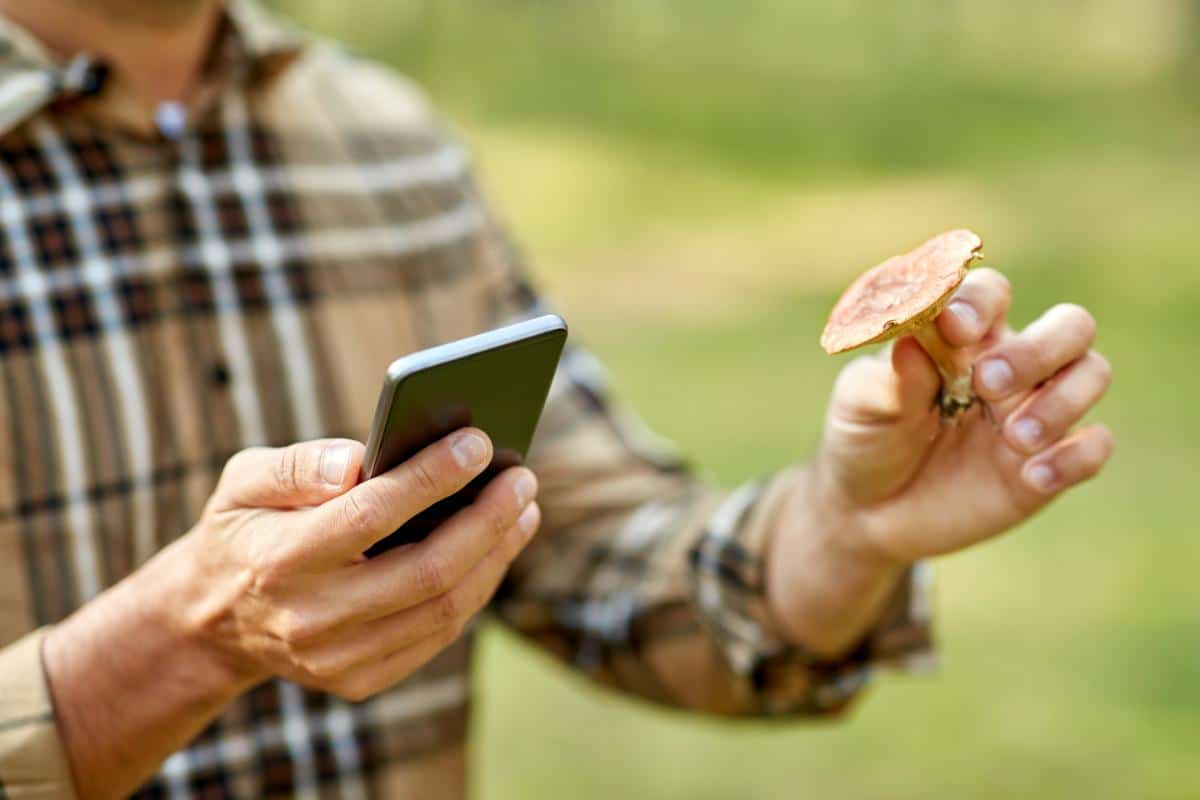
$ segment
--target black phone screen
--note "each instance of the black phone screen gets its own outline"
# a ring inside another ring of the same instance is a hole
[[[471,503],[494,476],[504,469],[523,463],[543,409],[566,336],[565,330],[555,330],[438,363],[398,378],[385,387],[385,398],[390,391],[390,402],[381,423],[377,420],[378,449],[372,464],[364,464],[364,479],[379,475],[404,462],[425,447],[456,430],[469,426],[480,428],[493,440],[494,457],[483,473],[456,494],[433,505],[366,551],[368,557],[423,539],[456,512]]]

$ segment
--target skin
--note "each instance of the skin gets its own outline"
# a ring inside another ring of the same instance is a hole
[[[422,543],[366,562],[360,554],[416,513],[468,483],[490,459],[491,445],[481,431],[455,433],[387,474],[354,486],[364,448],[357,441],[325,440],[244,452],[232,458],[196,527],[131,575],[48,632],[43,655],[64,744],[81,795],[99,798],[126,796],[247,688],[273,675],[357,701],[402,680],[455,640],[489,598],[540,522],[534,475],[521,467],[504,472],[466,509]],[[779,634],[822,657],[836,658],[860,641],[903,572],[914,560],[959,550],[1008,530],[1101,469],[1113,450],[1112,436],[1104,426],[1075,427],[1110,385],[1110,366],[1091,349],[1096,322],[1079,306],[1056,306],[1018,334],[1006,325],[1011,288],[1001,274],[986,268],[973,271],[936,322],[947,341],[973,358],[976,391],[989,405],[1000,429],[974,411],[955,429],[942,428],[932,407],[940,383],[935,366],[914,339],[901,339],[888,352],[852,361],[836,382],[819,453],[792,486],[768,544],[767,601]],[[83,50],[106,56],[149,103],[186,96],[196,82],[219,6],[215,0],[0,1],[0,7],[66,55]],[[1040,427],[1041,435],[1029,441],[1021,433]]]
[[[0,0],[0,12],[36,34],[51,50],[66,56],[85,52],[106,60],[117,75],[152,106],[164,101],[186,101],[197,84],[209,43],[220,17],[221,0],[15,0]]]
[[[837,378],[820,448],[786,503],[768,555],[768,598],[778,626],[793,640],[826,657],[837,657],[858,641],[901,574],[913,561],[960,550],[1009,530],[1041,509],[1064,491],[1096,475],[1114,451],[1113,435],[1102,425],[1074,427],[1106,391],[1112,379],[1109,363],[1091,348],[1097,325],[1086,309],[1070,304],[1055,306],[1018,334],[1006,324],[1012,289],[1004,276],[991,268],[973,269],[936,323],[949,344],[973,354],[975,392],[988,404],[995,423],[974,410],[955,427],[943,427],[931,407],[941,382],[933,362],[911,337],[898,340],[890,350],[856,359]]]
[[[125,797],[246,689],[274,675],[357,702],[404,679],[456,640],[472,617],[487,604],[510,564],[529,541],[540,523],[536,478],[527,468],[512,468],[496,477],[469,508],[462,510],[421,543],[366,560],[360,554],[423,509],[468,484],[491,460],[492,446],[484,433],[469,429],[451,435],[390,472],[355,486],[365,448],[347,439],[307,442],[280,449],[250,449],[231,458],[197,526],[135,573],[50,630],[43,652],[63,738],[82,797]]]

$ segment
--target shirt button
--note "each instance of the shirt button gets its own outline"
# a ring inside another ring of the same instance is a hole
[[[167,139],[173,141],[180,139],[186,130],[188,122],[186,107],[175,101],[164,101],[158,105],[155,111],[155,123],[160,133]]]
[[[229,369],[224,363],[216,362],[209,367],[209,381],[214,385],[220,387],[224,387],[228,386],[231,380],[231,375]]]

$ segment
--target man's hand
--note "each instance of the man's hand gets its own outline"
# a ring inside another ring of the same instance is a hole
[[[435,502],[455,493],[483,471],[493,455],[490,441],[478,430],[464,429],[431,446],[393,470],[356,486],[364,447],[355,441],[335,440],[308,442],[280,449],[251,449],[231,458],[197,526],[133,574],[49,631],[42,651],[61,732],[81,796],[124,797],[148,778],[167,756],[187,743],[242,692],[268,677],[279,676],[356,701],[406,678],[456,639],[474,614],[486,604],[510,565],[540,524],[536,479],[527,468],[510,468],[492,480],[472,505],[460,511],[424,541],[366,560],[362,552]]]
[[[422,542],[366,560],[361,553],[421,511],[462,488],[485,468],[493,454],[486,435],[468,428],[432,446],[392,471],[350,489],[359,471],[363,446],[345,441],[303,443],[279,450],[248,450],[231,459],[199,524],[190,535],[198,585],[203,587],[189,605],[184,625],[192,634],[225,654],[239,670],[260,678],[274,675],[358,701],[402,680],[459,637],[468,621],[486,605],[510,564],[533,535],[540,521],[534,473],[519,466],[498,475],[475,500]]]
[[[1113,451],[1113,435],[1100,424],[1072,430],[1109,387],[1112,372],[1105,358],[1091,350],[1096,324],[1086,310],[1074,305],[1057,305],[1018,334],[1007,326],[1010,284],[999,272],[984,268],[972,271],[936,323],[947,342],[974,354],[974,388],[985,406],[962,417],[957,427],[942,427],[932,404],[940,383],[936,367],[913,338],[900,339],[890,351],[857,359],[844,370],[836,384],[819,453],[787,504],[769,556],[768,589],[772,609],[789,637],[827,655],[843,650],[860,636],[903,569],[917,559],[955,551],[999,534],[1028,518],[1064,490],[1097,474]]]

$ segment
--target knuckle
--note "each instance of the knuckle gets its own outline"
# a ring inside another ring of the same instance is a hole
[[[324,625],[314,616],[295,609],[286,609],[279,614],[275,623],[275,632],[281,641],[294,648],[312,640],[323,631]]]
[[[485,515],[484,524],[489,537],[493,540],[500,540],[511,527],[516,515],[516,511],[507,507],[493,507]]]
[[[1012,284],[1009,278],[1002,272],[993,268],[986,268],[988,276],[1007,294],[1011,294],[1012,288]]]
[[[264,447],[250,447],[239,451],[230,456],[225,463],[218,481],[218,487],[227,486],[230,481],[239,480],[238,476],[246,472],[262,453],[269,449]]]
[[[433,596],[444,595],[450,587],[450,566],[444,557],[436,550],[430,550],[418,560],[416,568],[416,578],[419,589],[427,596]]]
[[[302,487],[300,459],[298,448],[294,446],[289,446],[281,449],[275,465],[275,482],[278,489],[286,493],[291,493]]]
[[[380,517],[379,503],[377,493],[364,484],[355,491],[344,496],[343,515],[345,526],[352,532],[365,532],[373,530],[377,527]]]
[[[1096,330],[1096,322],[1092,314],[1083,306],[1073,303],[1062,303],[1057,308],[1058,312],[1076,329],[1089,341],[1094,337]]]
[[[1056,372],[1058,358],[1045,347],[1041,346],[1034,342],[1026,342],[1012,350],[1013,357],[1010,362],[1017,373],[1018,381],[1028,385],[1038,385],[1042,382],[1048,380],[1052,373]]]
[[[428,497],[438,495],[440,485],[434,472],[426,459],[418,458],[410,462],[408,473],[409,480],[413,491],[417,496]]]
[[[459,621],[462,610],[462,600],[453,592],[448,592],[436,598],[433,602],[433,616],[437,625],[441,628],[452,627]]]
[[[1010,280],[1002,272],[990,267],[981,267],[972,272],[978,285],[985,287],[989,291],[1003,298],[1011,297],[1012,289]]]
[[[235,453],[227,459],[222,472],[222,476],[227,476],[238,471],[241,467],[245,466],[245,462],[252,459],[256,453],[264,448],[253,447],[244,449]]]
[[[261,597],[268,597],[274,595],[287,581],[289,572],[287,565],[278,553],[268,548],[262,548],[252,556],[249,569],[250,575],[250,588],[253,593]]]
[[[345,671],[345,659],[337,655],[314,654],[300,659],[299,666],[314,677],[320,680],[332,680]]]

